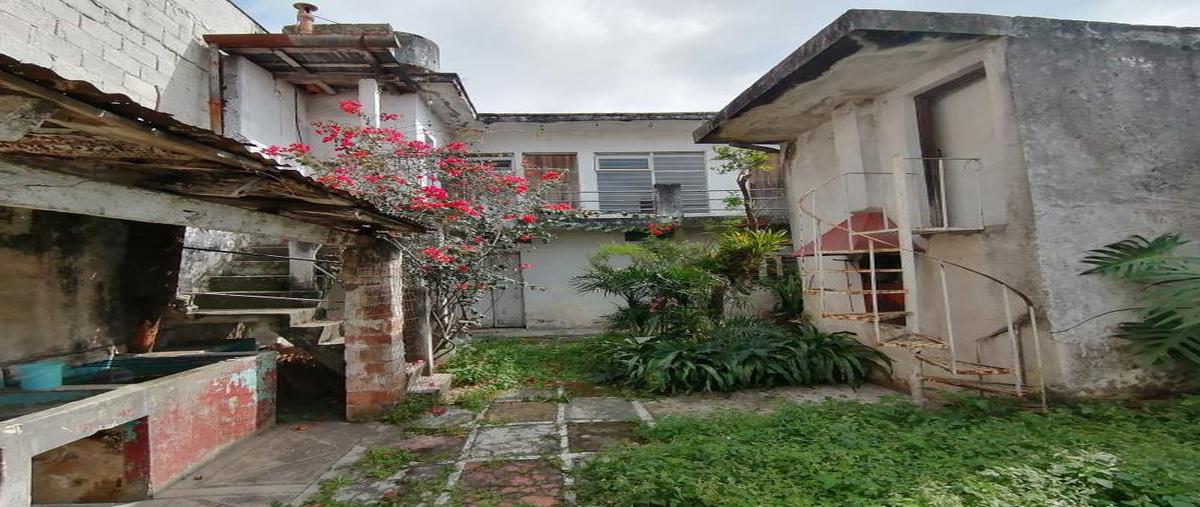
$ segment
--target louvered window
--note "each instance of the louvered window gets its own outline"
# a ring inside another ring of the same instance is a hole
[[[599,207],[600,211],[650,213],[654,212],[654,183],[680,183],[685,214],[704,214],[708,212],[707,179],[703,152],[661,152],[656,153],[626,153],[598,154],[597,159],[597,181],[599,193]]]

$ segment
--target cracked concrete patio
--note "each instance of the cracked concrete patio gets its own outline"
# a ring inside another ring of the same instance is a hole
[[[870,384],[855,390],[845,386],[795,387],[743,391],[730,394],[700,394],[645,400],[619,398],[603,386],[573,384],[551,389],[513,391],[502,396],[478,414],[454,407],[440,415],[427,414],[408,429],[390,425],[326,422],[281,425],[229,449],[152,500],[128,505],[160,507],[311,505],[305,501],[321,493],[322,483],[334,501],[365,506],[386,501],[385,505],[542,506],[573,504],[571,469],[595,453],[612,446],[637,442],[636,428],[668,415],[701,415],[720,410],[768,411],[785,402],[815,402],[831,399],[851,399],[870,402],[893,392]],[[355,465],[370,448],[406,449],[413,460],[402,470],[385,478],[371,478]],[[593,395],[570,397],[572,392]]]

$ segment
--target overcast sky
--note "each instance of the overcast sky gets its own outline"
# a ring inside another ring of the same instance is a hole
[[[409,0],[309,0],[321,7],[317,15],[342,23],[387,22],[397,30],[424,35],[440,45],[442,71],[459,73],[480,112],[717,111],[775,64],[844,11],[851,8],[878,8],[1022,15],[1166,25],[1200,26],[1200,0],[1140,0],[870,1],[852,2],[795,0]],[[272,32],[294,22],[293,0],[233,0]]]

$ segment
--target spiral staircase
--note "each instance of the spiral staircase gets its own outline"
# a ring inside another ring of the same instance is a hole
[[[1030,297],[1011,284],[980,269],[926,253],[921,244],[940,234],[970,234],[984,231],[983,198],[979,158],[894,158],[891,172],[847,172],[815,186],[799,198],[801,248],[792,254],[798,261],[808,295],[817,299],[813,315],[827,321],[837,321],[864,336],[875,347],[908,352],[909,360],[897,364],[908,369],[908,383],[915,400],[923,403],[927,388],[936,387],[1021,399],[1046,407],[1046,384],[1037,309]],[[946,181],[952,171],[959,184],[954,195],[947,195]],[[964,213],[962,203],[976,203],[979,212]],[[962,183],[974,178],[974,192],[964,192]],[[980,323],[993,323],[995,331],[979,332]],[[918,195],[927,197],[919,203],[934,209],[917,209]],[[951,210],[950,200],[960,205]]]

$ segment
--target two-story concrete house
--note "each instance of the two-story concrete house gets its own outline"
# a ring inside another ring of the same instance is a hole
[[[840,17],[755,82],[694,134],[698,142],[782,144],[795,252],[805,273],[811,317],[823,327],[851,329],[898,360],[894,381],[912,386],[949,387],[1036,397],[1045,387],[1066,395],[1101,396],[1152,392],[1176,385],[1180,379],[1167,367],[1143,367],[1110,336],[1111,326],[1133,315],[1106,311],[1138,307],[1134,290],[1102,279],[1079,276],[1084,251],[1134,234],[1153,235],[1169,231],[1200,237],[1198,208],[1200,146],[1193,135],[1200,123],[1196,52],[1200,47],[1200,29],[966,14],[853,10]]]

